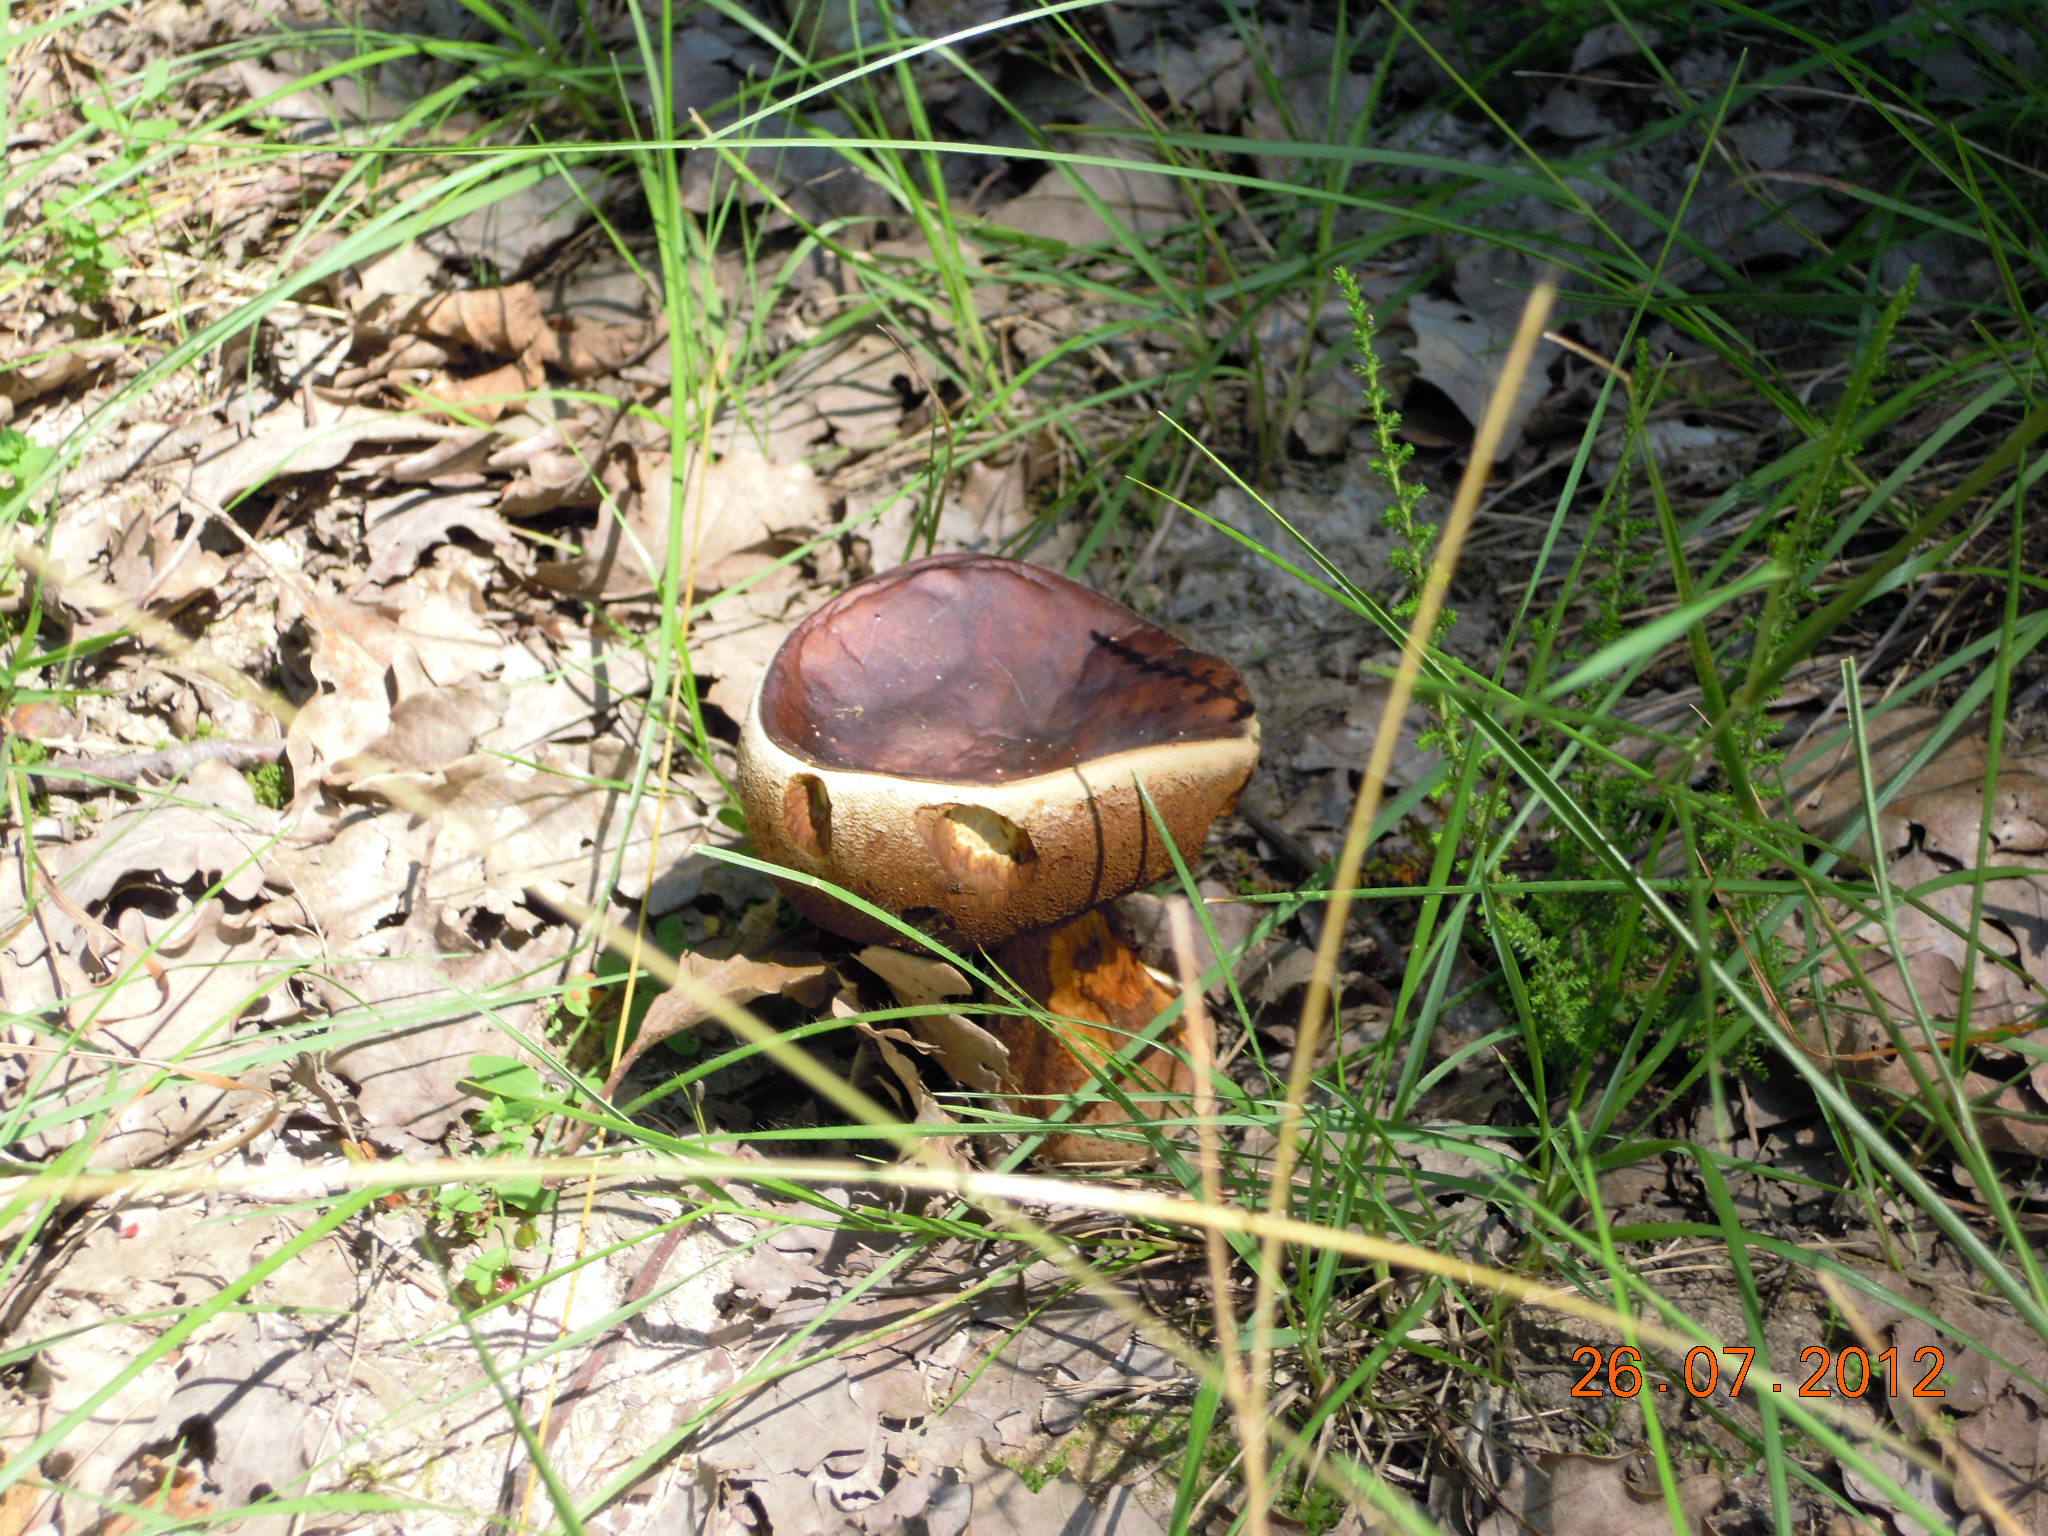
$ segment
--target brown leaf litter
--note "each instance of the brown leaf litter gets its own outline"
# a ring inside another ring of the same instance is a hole
[[[1882,795],[1917,756],[1927,758],[1878,810],[1875,840],[1863,823],[1863,786],[1852,744],[1844,738],[1797,769],[1789,792],[1801,827],[1865,865],[1879,848],[1897,896],[1896,943],[1878,914],[1830,903],[1816,1001],[1797,1021],[1807,1047],[1878,1101],[1911,1105],[1939,1075],[1932,1060],[1968,1045],[1970,1065],[1957,1074],[1962,1093],[1981,1109],[1977,1123],[1992,1148],[2040,1155],[2048,1151],[2048,1077],[2036,1060],[2007,1043],[2030,1031],[2048,1003],[2048,783],[2027,758],[2004,762],[1986,801],[1987,747],[1980,729],[1964,729],[1934,752],[1928,749],[1941,716],[1931,710],[1897,706],[1873,720],[1869,749],[1873,790]],[[1979,869],[1998,878],[1956,879]]]
[[[1935,1451],[1953,1477],[1935,1478],[1896,1451],[1867,1442],[1862,1447],[1885,1473],[1956,1525],[2016,1532],[2048,1529],[2048,1346],[2008,1307],[1981,1294],[1981,1281],[1930,1265],[1906,1276],[1860,1264],[1855,1274],[1872,1292],[1836,1283],[1830,1293],[1873,1361],[1896,1349],[1898,1392],[1892,1393],[1886,1365],[1875,1367],[1886,1390],[1874,1391],[1857,1406],[1884,1405],[1901,1436]],[[1845,1467],[1845,1485],[1859,1504],[1876,1514],[1889,1514],[1898,1529],[1917,1528],[1918,1522],[1869,1477]],[[1941,1391],[1940,1398],[1914,1396],[1918,1388]]]

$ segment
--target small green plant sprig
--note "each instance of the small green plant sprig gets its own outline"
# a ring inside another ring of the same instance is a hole
[[[434,1212],[446,1232],[456,1243],[477,1245],[457,1276],[463,1298],[474,1305],[483,1305],[518,1282],[513,1253],[533,1247],[539,1240],[534,1220],[552,1205],[556,1192],[538,1177],[500,1181],[489,1189],[467,1184],[442,1187],[435,1196]],[[465,1086],[483,1099],[473,1118],[482,1158],[489,1159],[526,1154],[534,1127],[561,1109],[567,1091],[546,1084],[536,1069],[514,1058],[493,1054],[473,1055]]]
[[[143,89],[126,110],[110,101],[84,101],[78,110],[87,123],[123,146],[101,169],[94,182],[51,212],[47,226],[60,252],[47,276],[82,305],[106,300],[121,258],[109,241],[150,218],[152,209],[135,173],[180,129],[174,120],[144,116],[139,109],[163,95],[169,83],[169,61],[158,58],[145,73]]]
[[[1390,499],[1380,521],[1400,542],[1389,554],[1389,563],[1403,578],[1404,591],[1391,610],[1398,618],[1409,619],[1416,611],[1431,562],[1438,529],[1419,516],[1426,489],[1403,473],[1415,449],[1398,436],[1402,420],[1382,371],[1376,348],[1377,322],[1352,272],[1339,265],[1331,274],[1344,298],[1351,321],[1356,355],[1352,365],[1363,383],[1365,411],[1375,447],[1367,466],[1386,484]],[[1447,608],[1439,618],[1436,633],[1440,636],[1456,619]]]

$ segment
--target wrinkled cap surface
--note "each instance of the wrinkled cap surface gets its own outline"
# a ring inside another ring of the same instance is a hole
[[[1070,768],[1129,750],[1240,737],[1254,711],[1243,681],[1229,663],[1192,649],[1099,593],[1039,567],[993,556],[952,553],[905,565],[847,590],[794,628],[769,670],[759,697],[761,726],[785,750],[822,767],[969,784],[1001,783]]]

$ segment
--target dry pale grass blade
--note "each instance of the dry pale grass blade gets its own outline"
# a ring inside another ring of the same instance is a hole
[[[1191,911],[1186,899],[1176,897],[1168,905],[1167,914],[1184,1008],[1183,1027],[1194,1080],[1193,1100],[1198,1144],[1198,1165],[1204,1202],[1216,1208],[1224,1205],[1213,1080],[1216,1069],[1213,1032],[1201,983]],[[1229,1248],[1220,1229],[1204,1231],[1204,1244],[1224,1393],[1235,1416],[1244,1463],[1245,1503],[1249,1536],[1266,1536],[1268,1472],[1265,1441],[1253,1418],[1254,1403],[1245,1374],[1238,1327],[1231,1299]]]
[[[345,1161],[288,1169],[172,1169],[131,1174],[45,1175],[0,1179],[0,1201],[96,1199],[119,1194],[143,1200],[171,1194],[284,1187],[295,1198],[365,1189],[402,1190],[539,1178],[601,1180],[644,1190],[665,1177],[694,1182],[774,1179],[823,1186],[861,1185],[947,1194],[984,1210],[1064,1264],[1081,1284],[1146,1333],[1147,1338],[1204,1378],[1220,1380],[1220,1366],[1203,1358],[1136,1303],[1099,1278],[1019,1207],[1091,1211],[1175,1226],[1249,1235],[1276,1245],[1323,1249],[1364,1261],[1435,1276],[1524,1305],[1546,1309],[1628,1336],[1678,1357],[1710,1336],[1705,1329],[1690,1334],[1513,1273],[1359,1232],[1142,1189],[1028,1174],[990,1174],[968,1169],[820,1159],[746,1160],[713,1156],[637,1158],[626,1170],[610,1157],[496,1159],[485,1165],[460,1159],[367,1163]],[[1948,1475],[1937,1457],[1887,1431],[1873,1433],[1830,1399],[1805,1404],[1793,1396],[1785,1411],[1833,1424],[1850,1435],[1868,1436],[1939,1478]],[[1282,1423],[1259,1426],[1325,1475],[1321,1461]],[[1748,1376],[1759,1391],[1791,1391],[1798,1379],[1769,1376],[1757,1367]]]
[[[1495,452],[1506,431],[1557,293],[1554,284],[1543,282],[1530,293],[1495,389],[1479,426],[1454,502],[1444,525],[1394,677],[1333,874],[1310,983],[1303,1002],[1267,1195],[1267,1212],[1283,1220],[1288,1216],[1305,1106],[1321,1031],[1330,1009],[1339,954],[1372,823],[1378,811],[1399,740],[1399,724],[1411,700],[1446,597],[1449,582],[1482,497]],[[1270,1233],[1262,1238],[1252,1314],[1252,1432],[1262,1431],[1273,1360],[1270,1339],[1277,1302],[1273,1278],[1278,1272],[1282,1239]]]

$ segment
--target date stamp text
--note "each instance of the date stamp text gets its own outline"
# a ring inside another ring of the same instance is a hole
[[[1640,1349],[1625,1344],[1606,1351],[1590,1345],[1573,1350],[1572,1360],[1586,1369],[1571,1391],[1571,1397],[1636,1396],[1646,1390],[1657,1393],[1684,1392],[1695,1398],[1708,1398],[1723,1390],[1730,1399],[1740,1395],[1757,1351],[1753,1348],[1693,1348],[1687,1353],[1679,1379],[1670,1382],[1645,1376]],[[1903,1363],[1897,1348],[1888,1348],[1875,1355],[1853,1344],[1835,1351],[1815,1344],[1800,1351],[1800,1370],[1807,1373],[1794,1390],[1799,1397],[1863,1396],[1867,1392],[1893,1397],[1941,1398],[1946,1395],[1938,1383],[1945,1361],[1943,1350],[1931,1345],[1920,1347]],[[1771,1392],[1787,1391],[1786,1382],[1772,1381]]]

